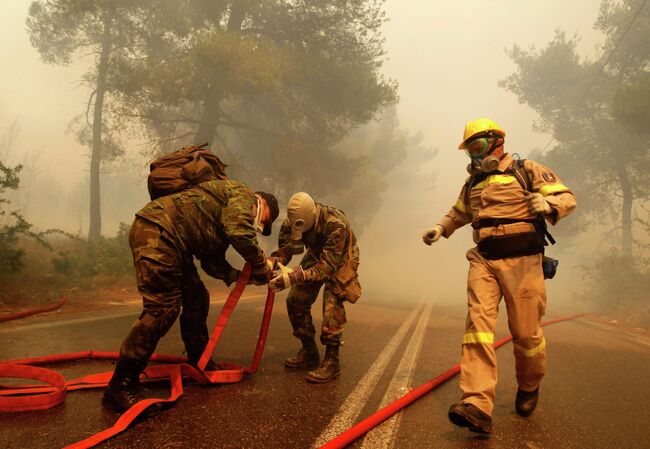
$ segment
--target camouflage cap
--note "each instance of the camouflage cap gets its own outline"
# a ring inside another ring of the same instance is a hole
[[[267,192],[257,191],[255,193],[264,199],[269,208],[270,214],[269,220],[265,224],[262,235],[266,236],[270,236],[272,231],[272,224],[277,218],[279,214],[279,208],[277,200],[275,196]]]

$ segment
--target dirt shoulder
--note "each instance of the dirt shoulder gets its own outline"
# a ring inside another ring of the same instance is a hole
[[[68,286],[56,279],[40,279],[29,282],[12,282],[0,292],[0,315],[11,314],[56,303],[66,297],[66,302],[56,313],[62,315],[75,314],[109,309],[121,306],[136,306],[141,304],[142,300],[137,290],[134,279],[127,278],[97,278]],[[223,284],[214,280],[205,280],[213,300],[220,297],[225,298],[230,290]]]

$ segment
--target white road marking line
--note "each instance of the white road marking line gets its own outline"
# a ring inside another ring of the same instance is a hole
[[[355,423],[357,418],[376,386],[378,381],[415,320],[422,309],[423,305],[419,304],[412,312],[404,323],[400,327],[356,386],[350,395],[346,399],[336,414],[313,444],[313,448],[318,448],[337,436],[349,428]]]
[[[403,356],[393,377],[387,391],[382,400],[380,407],[381,409],[407,393],[411,383],[423,341],[433,304],[429,302],[421,316],[409,341]],[[380,425],[369,432],[364,439],[361,449],[388,449],[393,448],[397,445],[395,440],[401,421],[402,414],[401,412],[394,415]]]
[[[16,324],[14,327],[0,328],[0,334],[10,333],[31,330],[44,329],[59,326],[99,321],[133,316],[134,320],[141,308],[132,307],[129,312],[122,312],[105,315],[101,315],[86,317],[68,319],[42,323],[37,323],[25,325],[20,325]],[[240,298],[240,303],[249,299],[266,298],[266,293],[246,296]],[[217,305],[224,304],[226,300],[225,299],[212,302],[211,305]],[[102,313],[102,311],[98,311],[98,313]]]

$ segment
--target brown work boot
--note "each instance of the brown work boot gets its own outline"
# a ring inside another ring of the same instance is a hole
[[[534,411],[536,407],[538,400],[539,387],[531,392],[524,391],[520,389],[518,389],[516,397],[515,406],[517,414],[523,417],[527,417],[531,415]]]
[[[128,358],[121,357],[117,363],[112,377],[104,393],[102,400],[102,404],[108,409],[122,413],[145,398],[139,392],[139,377],[146,366],[146,362]]]
[[[320,356],[318,348],[314,339],[310,339],[302,340],[302,346],[297,355],[286,359],[285,364],[286,367],[294,369],[299,368],[313,368],[319,365],[320,361]]]
[[[308,373],[306,377],[306,381],[313,383],[326,383],[336,378],[340,375],[339,352],[339,345],[327,345],[325,357],[318,368]]]
[[[490,434],[492,431],[492,420],[490,416],[472,404],[460,403],[456,403],[451,406],[448,412],[448,416],[450,421],[457,426],[462,427],[468,427],[470,431],[485,434]]]

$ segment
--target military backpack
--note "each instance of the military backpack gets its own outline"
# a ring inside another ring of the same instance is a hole
[[[205,181],[220,179],[227,179],[225,171],[226,166],[212,151],[207,148],[208,142],[197,146],[184,147],[179,150],[163,156],[153,161],[150,165],[150,173],[148,177],[148,189],[151,199],[154,200],[160,197],[184,190]]]

